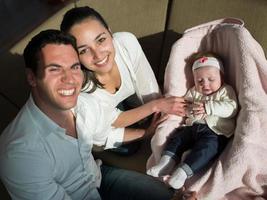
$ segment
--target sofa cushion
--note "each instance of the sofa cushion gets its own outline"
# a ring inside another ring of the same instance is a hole
[[[95,8],[104,18],[107,22],[113,32],[119,32],[124,31],[131,32],[136,35],[137,38],[142,37],[164,31],[166,20],[167,10],[168,4],[168,0],[151,0],[147,1],[141,0],[128,1],[122,0],[112,0],[107,1],[101,0],[77,0],[77,6],[89,6]]]
[[[18,112],[19,108],[14,105],[7,100],[5,96],[2,95],[4,94],[0,94],[0,109],[1,107],[0,117],[1,121],[0,122],[0,136],[4,129],[8,124],[15,116]]]

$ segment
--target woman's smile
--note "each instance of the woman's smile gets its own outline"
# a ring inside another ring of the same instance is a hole
[[[102,67],[105,66],[108,62],[108,60],[109,56],[104,57],[103,59],[96,62],[95,61],[95,65],[98,67]]]

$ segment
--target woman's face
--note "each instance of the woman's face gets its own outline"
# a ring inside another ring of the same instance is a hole
[[[110,72],[115,63],[115,50],[113,44],[113,40],[111,35],[109,31],[98,21],[94,19],[86,19],[80,23],[76,24],[70,29],[70,33],[76,38],[80,61],[88,69],[94,71],[96,75],[102,75]]]

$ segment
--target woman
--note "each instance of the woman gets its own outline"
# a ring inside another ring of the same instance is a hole
[[[115,128],[111,130],[115,137],[121,137],[121,141],[125,142],[144,137],[152,132],[142,129],[124,128],[143,119],[152,114],[161,112],[169,114],[184,115],[184,99],[177,97],[169,97],[165,98],[161,97],[158,85],[152,70],[146,58],[142,49],[135,36],[130,33],[123,32],[112,34],[107,24],[101,15],[96,11],[89,7],[78,7],[70,10],[66,13],[61,24],[61,30],[69,33],[77,39],[77,44],[80,61],[86,69],[87,76],[84,91],[88,92],[97,97],[104,108],[107,114],[121,106],[123,101],[128,102],[131,109],[120,114],[120,115],[112,125]],[[154,120],[153,128],[165,118],[158,120]]]

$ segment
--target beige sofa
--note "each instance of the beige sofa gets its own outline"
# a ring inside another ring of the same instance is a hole
[[[24,72],[22,53],[25,46],[31,37],[40,31],[49,28],[58,28],[64,13],[72,7],[88,5],[94,7],[105,17],[113,32],[122,31],[128,31],[134,33],[138,38],[151,64],[160,86],[163,85],[165,68],[172,44],[180,37],[184,30],[193,26],[216,19],[227,17],[234,17],[243,19],[247,28],[261,45],[266,53],[267,49],[267,0],[237,0],[233,1],[229,0],[221,0],[217,1],[211,0],[151,0],[147,1],[143,0],[79,0],[75,2],[70,1],[60,10],[29,33],[12,47],[4,52],[0,55],[1,65],[0,82],[0,106],[1,112],[0,133],[15,116],[26,100],[29,94],[29,90],[23,74]],[[150,153],[150,146],[149,141],[144,141],[140,150],[135,154],[131,156],[120,156],[110,153],[97,152],[95,155],[102,158],[106,163],[126,168],[144,172],[145,168],[145,163]],[[0,185],[0,195],[1,199],[10,199],[10,198],[2,185]]]

